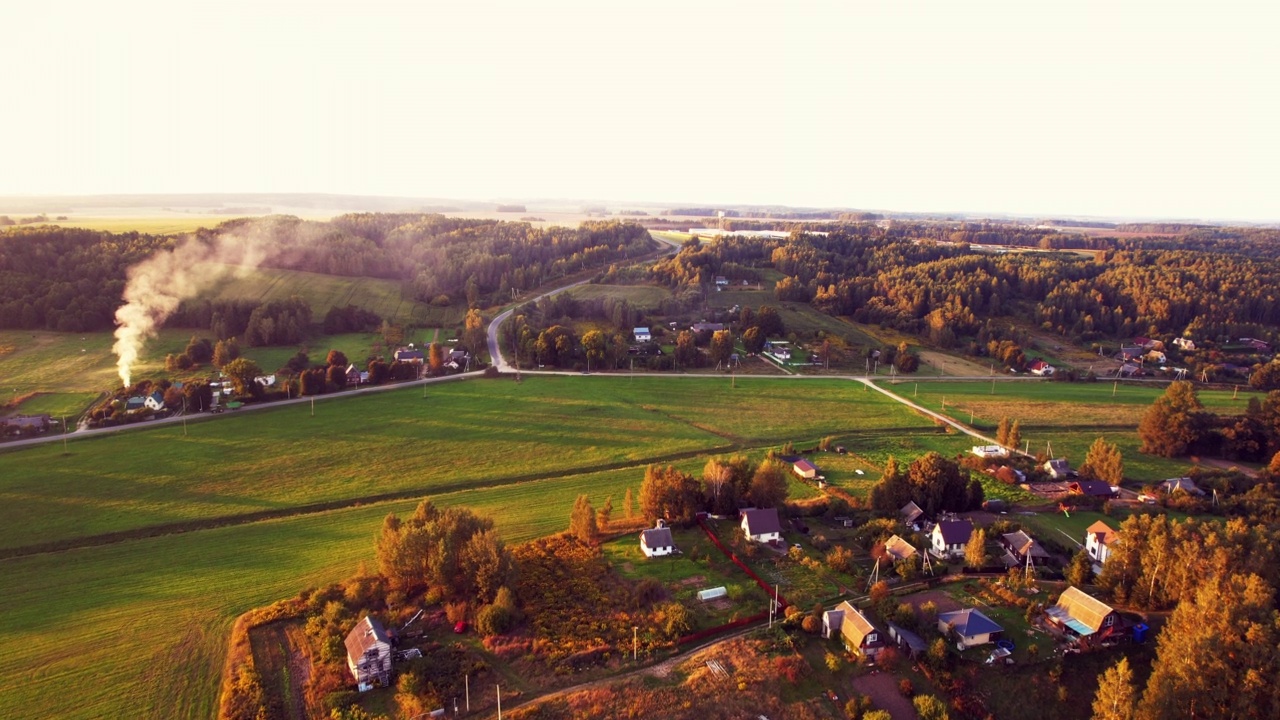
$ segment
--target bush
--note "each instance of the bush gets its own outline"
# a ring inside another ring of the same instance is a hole
[[[854,563],[854,559],[852,551],[843,547],[838,546],[833,548],[827,553],[826,558],[827,565],[835,572],[849,573],[853,569]]]
[[[445,614],[449,622],[454,624],[467,620],[468,604],[463,600],[458,602],[445,603]]]
[[[485,636],[505,634],[510,631],[514,624],[513,612],[507,607],[494,604],[484,606],[475,616],[475,625],[477,632]]]
[[[810,615],[805,617],[801,624],[802,629],[809,634],[815,634],[819,633],[822,627],[822,621],[818,618]]]
[[[906,678],[902,678],[899,683],[898,688],[900,693],[905,697],[909,698],[914,695],[914,687],[910,679]]]
[[[332,711],[345,709],[356,703],[358,698],[357,692],[352,690],[339,690],[330,693],[324,697],[323,704],[326,710]]]

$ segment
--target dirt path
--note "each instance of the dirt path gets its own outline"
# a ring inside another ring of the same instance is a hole
[[[873,674],[863,675],[853,680],[852,687],[854,691],[870,696],[876,708],[888,712],[894,720],[914,720],[918,717],[911,702],[900,693],[896,677],[890,674],[877,672]]]

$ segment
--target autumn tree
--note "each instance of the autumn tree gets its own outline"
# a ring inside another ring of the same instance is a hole
[[[766,461],[757,468],[752,478],[751,485],[747,495],[747,500],[754,506],[760,508],[770,508],[780,506],[786,499],[788,491],[787,467],[781,463],[774,461]]]
[[[238,358],[229,362],[222,367],[222,371],[233,383],[234,392],[239,396],[255,394],[260,390],[260,386],[255,382],[255,378],[263,374],[261,369],[254,361],[244,358]]]
[[[604,333],[598,330],[590,330],[583,334],[581,342],[587,358],[589,362],[595,362],[598,368],[600,362],[604,359],[608,346],[608,342]]]
[[[215,367],[222,368],[227,364],[240,357],[240,347],[234,337],[218,341],[214,348],[211,358],[212,362]]]
[[[700,363],[701,354],[696,345],[696,337],[692,331],[686,330],[679,333],[676,340],[676,346],[674,352],[675,361],[681,366],[688,368],[697,367]]]
[[[763,351],[764,345],[767,339],[758,327],[753,326],[746,328],[742,335],[742,339],[744,347],[748,353],[757,354]]]
[[[632,490],[630,486],[628,486],[624,497],[624,506],[623,504],[624,515],[627,520],[633,519],[634,515],[634,503]]]
[[[1092,572],[1092,561],[1087,552],[1083,548],[1073,555],[1070,562],[1065,570],[1065,578],[1070,585],[1080,587],[1088,583]]]
[[[332,367],[341,367],[345,369],[350,364],[346,355],[342,351],[334,349],[328,352],[326,359],[326,365]]]
[[[869,497],[870,505],[875,512],[881,515],[894,515],[911,500],[911,489],[896,459],[891,455],[888,459],[880,480],[872,487]]]
[[[1098,686],[1093,703],[1093,720],[1134,720],[1137,700],[1137,693],[1133,681],[1133,674],[1127,657],[1122,657],[1117,663],[1098,676]]]
[[[186,347],[183,352],[192,362],[197,364],[211,361],[214,348],[210,341],[206,338],[199,338],[193,335],[190,339]]]
[[[600,535],[597,515],[587,495],[583,494],[578,496],[572,509],[569,528],[569,534],[582,543],[588,545],[594,545],[598,543]]]
[[[964,564],[972,568],[976,568],[985,567],[987,563],[987,531],[981,528],[976,528],[969,537],[969,543],[964,546]]]
[[[656,465],[651,465],[646,468],[645,476],[640,489],[640,509],[647,523],[651,524],[661,517],[675,523],[687,524],[693,521],[701,505],[701,495],[698,482],[694,477],[671,466],[663,467]]]
[[[1280,619],[1274,606],[1274,589],[1256,575],[1236,574],[1202,579],[1193,598],[1179,604],[1158,636],[1156,660],[1139,708],[1141,716],[1154,718],[1177,717],[1252,718],[1280,717],[1280,693],[1275,679],[1280,676]]]
[[[949,714],[946,703],[935,696],[931,695],[917,695],[912,699],[912,703],[915,709],[919,720],[950,720]]]
[[[734,349],[734,342],[732,334],[729,330],[721,330],[713,333],[709,349],[711,360],[719,366],[728,364]]]
[[[608,496],[603,506],[597,510],[597,522],[599,529],[603,530],[607,529],[611,521],[613,509],[612,496]]]
[[[1122,455],[1116,444],[1106,442],[1103,437],[1098,437],[1089,449],[1084,462],[1080,469],[1081,475],[1103,481],[1113,486],[1119,486],[1124,477],[1124,467]]]
[[[995,438],[998,445],[1005,447],[1009,447],[1009,442],[1010,422],[1009,417],[1005,416],[1000,419],[998,424]]]
[[[1008,447],[1015,450],[1022,446],[1022,439],[1019,420],[1014,420],[1010,427],[1006,442]]]
[[[1140,423],[1138,431],[1142,443],[1140,452],[1166,457],[1182,456],[1199,438],[1202,421],[1203,407],[1191,382],[1187,381],[1174,381],[1145,413]]]
[[[428,371],[433,375],[438,375],[443,374],[446,354],[443,345],[439,343],[434,342],[429,344],[428,348],[427,359]]]
[[[733,468],[727,463],[717,458],[710,458],[704,467],[702,478],[703,486],[703,492],[708,501],[711,512],[718,515],[729,515],[737,508],[739,495],[738,490],[733,481],[734,477]]]
[[[501,586],[511,586],[515,579],[516,569],[509,552],[493,530],[492,520],[478,517],[467,508],[437,509],[429,500],[423,500],[412,516],[404,520],[392,513],[386,517],[376,546],[379,571],[394,587],[410,589],[425,585],[440,590],[446,597],[490,603]]]
[[[477,308],[470,308],[465,317],[462,344],[473,356],[486,349],[486,341],[483,316]]]

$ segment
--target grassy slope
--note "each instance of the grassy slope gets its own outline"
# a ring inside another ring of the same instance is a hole
[[[568,292],[576,298],[585,300],[603,297],[611,297],[626,300],[635,307],[648,310],[652,310],[658,308],[662,300],[671,297],[670,291],[663,287],[654,285],[602,285],[588,284],[574,288]]]
[[[312,503],[407,491],[437,492],[538,474],[627,463],[746,442],[765,443],[810,439],[840,429],[920,426],[924,422],[884,398],[859,392],[848,382],[822,382],[799,387],[761,381],[741,382],[736,390],[713,390],[721,381],[552,377],[513,382],[472,382],[431,387],[425,400],[417,388],[318,404],[314,419],[306,403],[191,425],[185,438],[179,425],[72,443],[70,454],[50,445],[0,454],[0,547],[14,547],[161,524],[264,511]]]

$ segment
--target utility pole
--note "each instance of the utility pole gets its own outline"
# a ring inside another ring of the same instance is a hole
[[[64,431],[64,454],[68,453],[67,442],[67,438],[68,430],[66,417],[64,414],[62,417],[62,423]],[[184,432],[185,435],[185,429]]]
[[[1115,398],[1118,387],[1118,378],[1117,380],[1113,382],[1113,390],[1112,397]]]
[[[633,626],[633,661],[637,660],[638,656],[638,626]]]
[[[497,693],[497,712],[498,720],[501,720],[501,703],[500,686],[496,685],[495,686]]]
[[[315,405],[315,400],[314,396],[312,396],[310,404],[311,408],[311,416],[314,417],[315,411],[314,413]]]
[[[187,411],[186,403],[186,399],[184,396],[183,403],[183,413],[182,417],[183,421],[183,425],[184,437],[187,436],[187,426],[186,409]]]
[[[466,705],[466,709],[468,713],[470,712],[469,693],[469,674],[464,676],[465,700]]]

